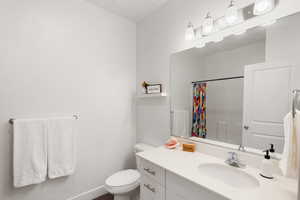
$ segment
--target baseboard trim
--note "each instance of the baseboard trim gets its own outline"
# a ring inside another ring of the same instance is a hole
[[[69,200],[92,200],[98,197],[108,193],[105,189],[103,185],[98,187],[97,187],[88,191],[81,193],[73,197],[66,199]]]

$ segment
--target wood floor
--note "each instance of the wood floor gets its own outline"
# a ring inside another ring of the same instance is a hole
[[[111,194],[107,194],[105,195],[104,195],[93,200],[113,200],[113,196]]]

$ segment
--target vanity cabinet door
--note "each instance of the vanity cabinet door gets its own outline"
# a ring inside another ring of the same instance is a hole
[[[213,192],[208,190],[201,186],[193,183],[186,179],[182,178],[177,175],[167,171],[166,174],[166,200],[229,200]]]
[[[141,200],[165,200],[165,191],[164,187],[146,175],[143,175],[141,179],[140,190],[140,196]]]

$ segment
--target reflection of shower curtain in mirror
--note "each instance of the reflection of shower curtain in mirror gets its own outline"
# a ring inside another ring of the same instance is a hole
[[[193,115],[192,132],[192,136],[200,137],[205,138],[207,133],[206,124],[206,93],[207,83],[197,83],[193,85]]]

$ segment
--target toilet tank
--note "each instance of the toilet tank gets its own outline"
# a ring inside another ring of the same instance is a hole
[[[154,148],[156,147],[147,144],[141,143],[139,143],[135,145],[134,148],[135,153],[137,153],[153,149]],[[138,157],[136,157],[136,162],[137,168],[140,172],[141,169],[140,168],[140,158]]]

